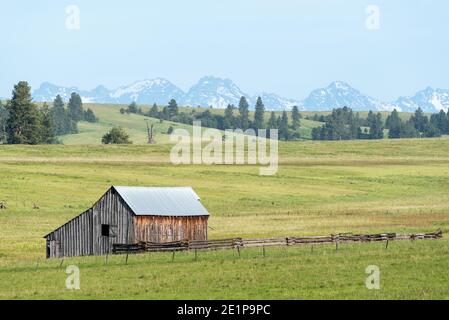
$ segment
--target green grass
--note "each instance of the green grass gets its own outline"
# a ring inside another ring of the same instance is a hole
[[[195,189],[210,212],[210,238],[321,235],[343,232],[363,233],[384,231],[406,233],[442,229],[446,234],[449,229],[449,138],[438,139],[326,142],[289,142],[280,144],[280,168],[276,176],[259,176],[258,166],[172,166],[169,161],[170,144],[118,146],[85,145],[27,146],[0,146],[0,201],[6,201],[9,209],[0,211],[0,298],[35,299],[85,298],[162,299],[204,298],[273,299],[331,298],[356,299],[397,298],[404,299],[449,298],[449,281],[446,269],[449,262],[449,242],[446,235],[443,240],[415,242],[393,242],[387,251],[382,244],[344,244],[337,253],[333,246],[317,246],[312,253],[310,247],[270,248],[265,259],[257,248],[245,250],[240,260],[234,251],[201,252],[197,262],[190,253],[179,253],[172,264],[170,254],[155,254],[132,256],[127,266],[123,256],[111,256],[106,267],[102,256],[66,259],[63,265],[75,264],[81,268],[81,291],[72,292],[65,289],[65,268],[60,268],[60,260],[45,261],[45,242],[43,236],[91,206],[112,185],[181,186],[190,185]],[[382,288],[378,291],[367,290],[364,285],[366,267],[373,264],[381,268]],[[36,203],[40,210],[32,209]]]
[[[99,123],[93,123],[81,122],[78,124],[79,130],[78,134],[65,135],[60,137],[61,142],[66,145],[93,144],[101,144],[101,139],[104,134],[109,131],[112,127],[117,126],[123,127],[130,137],[134,144],[145,144],[147,141],[147,132],[146,119],[150,124],[154,124],[155,140],[159,143],[169,143],[169,137],[167,133],[169,127],[186,129],[191,132],[191,126],[167,121],[161,122],[157,119],[135,114],[129,114],[121,115],[120,109],[127,106],[119,105],[93,104],[85,104],[84,108],[91,108],[99,119]],[[322,125],[322,123],[303,119],[301,123],[302,125],[300,132],[302,139],[311,140],[311,133],[313,128]],[[222,114],[224,110],[218,109],[213,109],[214,113]],[[181,112],[190,112],[191,108],[181,108]],[[149,106],[141,106],[144,111],[148,110]],[[200,112],[204,109],[195,108],[196,112]]]

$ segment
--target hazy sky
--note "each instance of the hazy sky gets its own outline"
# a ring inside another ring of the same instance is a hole
[[[145,0],[111,1],[1,0],[0,6],[0,96],[9,96],[13,84],[20,80],[27,80],[35,87],[46,81],[66,86],[77,86],[83,89],[90,89],[100,84],[113,88],[147,78],[164,77],[186,90],[203,75],[213,75],[232,79],[241,89],[251,94],[260,91],[272,92],[292,98],[303,99],[313,89],[324,86],[335,80],[345,81],[365,93],[390,101],[402,95],[409,95],[428,86],[449,88],[449,18],[449,0],[368,0],[227,0],[153,1]],[[67,30],[66,21],[69,16],[66,11],[68,5],[76,5],[80,10],[80,30]],[[379,29],[376,29],[376,16],[366,11],[369,4],[379,7]]]

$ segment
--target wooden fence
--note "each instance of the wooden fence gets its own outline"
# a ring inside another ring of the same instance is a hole
[[[437,239],[442,238],[442,231],[438,231],[431,233],[403,234],[405,235],[393,233],[371,234],[361,234],[357,235],[349,234],[343,234],[327,236],[293,237],[247,239],[237,238],[203,241],[182,241],[163,243],[158,243],[142,242],[135,244],[114,244],[112,252],[115,254],[153,252],[170,252],[181,251],[212,250],[235,249],[257,247],[282,246],[289,246],[313,244],[336,244],[337,248],[339,243],[358,242],[386,242],[388,246],[388,241]]]

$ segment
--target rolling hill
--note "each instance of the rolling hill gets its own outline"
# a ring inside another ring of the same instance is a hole
[[[191,133],[191,126],[183,124],[166,121],[162,122],[158,119],[135,114],[121,114],[119,110],[125,106],[123,105],[97,104],[84,104],[84,108],[91,108],[99,119],[97,123],[80,122],[78,126],[79,128],[79,133],[59,137],[62,143],[67,145],[86,144],[101,144],[101,139],[104,134],[113,127],[118,126],[122,127],[129,135],[134,144],[145,144],[147,141],[147,134],[146,119],[149,124],[154,124],[155,139],[157,143],[169,143],[169,137],[167,133],[169,127],[186,129]],[[322,125],[320,122],[302,119],[300,132],[303,139],[307,140],[311,139],[311,134],[312,128]],[[213,109],[213,112],[223,114],[223,109]],[[190,111],[191,109],[181,107],[181,111]],[[142,106],[142,110],[148,110],[149,106]],[[249,117],[253,117],[252,112]]]

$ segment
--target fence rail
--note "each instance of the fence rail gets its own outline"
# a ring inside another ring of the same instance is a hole
[[[284,246],[289,246],[313,244],[329,244],[334,243],[338,246],[339,243],[357,242],[384,242],[404,240],[416,240],[437,239],[442,238],[442,231],[430,233],[402,234],[391,233],[371,234],[343,234],[327,236],[294,237],[272,238],[261,238],[249,239],[237,238],[202,241],[192,241],[186,240],[173,242],[161,243],[142,242],[135,244],[114,244],[112,252],[115,254],[153,252],[167,252],[201,250],[214,250],[235,249],[255,247]]]

